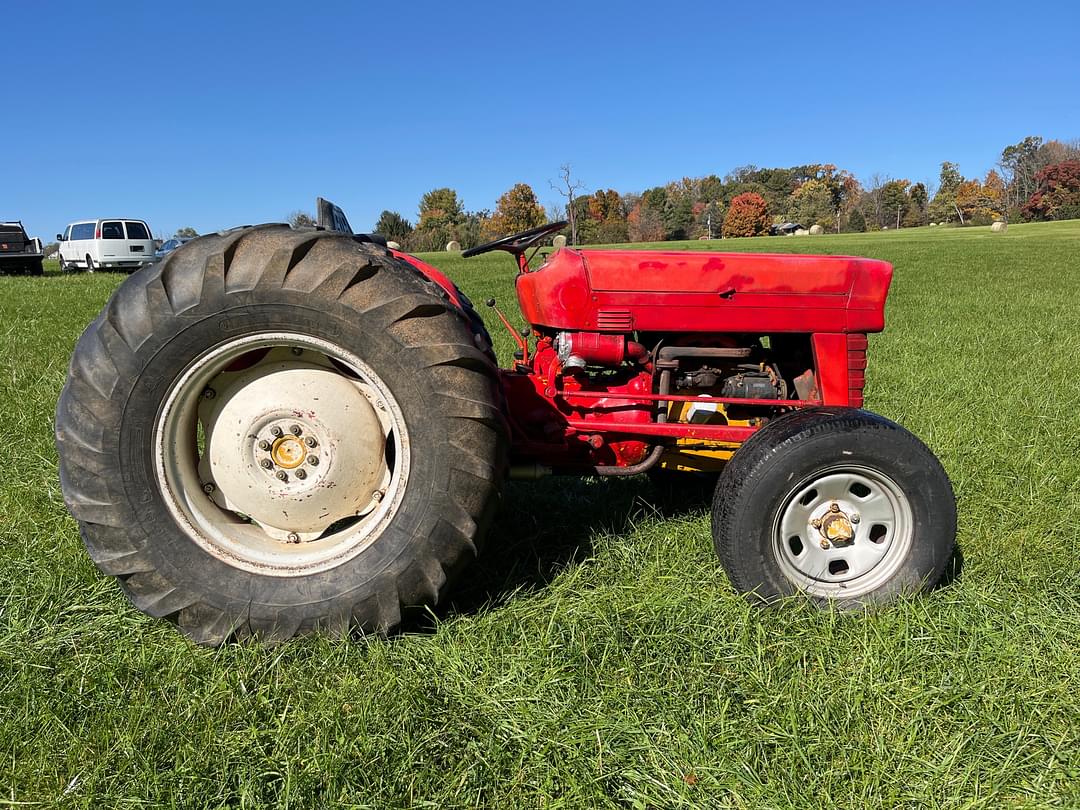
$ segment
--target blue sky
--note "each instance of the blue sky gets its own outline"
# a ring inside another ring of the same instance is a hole
[[[559,199],[547,184],[567,161],[589,189],[639,190],[684,176],[725,173],[738,165],[783,166],[814,162],[834,162],[865,179],[875,172],[915,180],[934,180],[940,160],[953,160],[968,177],[990,169],[1004,146],[1031,134],[1067,139],[1080,137],[1080,8],[1077,2],[1007,3],[738,3],[581,2],[550,6],[505,2],[276,3],[18,2],[5,3],[0,69],[6,88],[0,110],[0,218],[21,218],[35,235],[50,237],[76,217],[143,216],[160,235],[190,224],[201,231],[283,218],[321,194],[343,205],[357,231],[370,228],[384,207],[414,219],[420,194],[439,185],[455,187],[469,209],[489,208],[513,182],[530,182],[544,204]]]

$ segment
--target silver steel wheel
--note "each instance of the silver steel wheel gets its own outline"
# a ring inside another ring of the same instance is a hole
[[[170,389],[157,416],[155,434],[155,471],[169,511],[192,539],[210,553],[236,567],[262,574],[290,576],[330,569],[362,552],[385,530],[402,499],[409,474],[409,440],[401,410],[383,380],[354,353],[324,340],[295,333],[266,333],[242,337],[220,344],[192,362]]]
[[[802,591],[814,596],[852,598],[871,592],[888,581],[904,562],[912,546],[914,523],[909,498],[893,479],[877,470],[859,466],[837,466],[815,474],[792,489],[778,513],[773,529],[775,556],[783,574]]]

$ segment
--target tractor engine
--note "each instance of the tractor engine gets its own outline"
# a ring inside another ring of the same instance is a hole
[[[766,421],[767,408],[723,403],[724,399],[761,400],[764,407],[787,398],[789,386],[757,337],[747,337],[741,346],[733,338],[728,345],[685,345],[688,336],[645,335],[636,340],[630,335],[566,330],[537,336],[536,351],[528,361],[529,374],[507,375],[508,393],[516,406],[530,397],[533,407],[526,418],[514,424],[515,429],[530,433],[527,444],[546,445],[539,457],[553,458],[553,443],[560,444],[558,472],[591,467],[606,474],[635,474],[645,465],[700,470],[714,470],[731,456],[732,448],[723,442],[677,438],[651,443],[640,438],[618,437],[618,429],[624,425],[628,434],[646,423],[756,426]],[[519,362],[519,370],[525,371],[525,362]]]

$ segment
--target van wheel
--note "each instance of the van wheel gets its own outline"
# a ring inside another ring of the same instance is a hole
[[[93,273],[95,269],[95,266],[92,258],[88,254],[86,257],[86,269],[88,273]]]

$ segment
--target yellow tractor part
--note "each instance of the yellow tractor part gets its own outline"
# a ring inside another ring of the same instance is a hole
[[[691,438],[681,438],[664,452],[659,462],[659,468],[667,470],[683,472],[719,472],[739,447],[740,443],[703,440]],[[724,403],[715,403],[716,414],[709,420],[709,424],[724,424],[736,426],[751,426],[750,420],[729,419]],[[687,423],[686,413],[692,403],[684,402],[672,402],[668,412],[668,423]],[[680,391],[676,393],[690,393]]]

